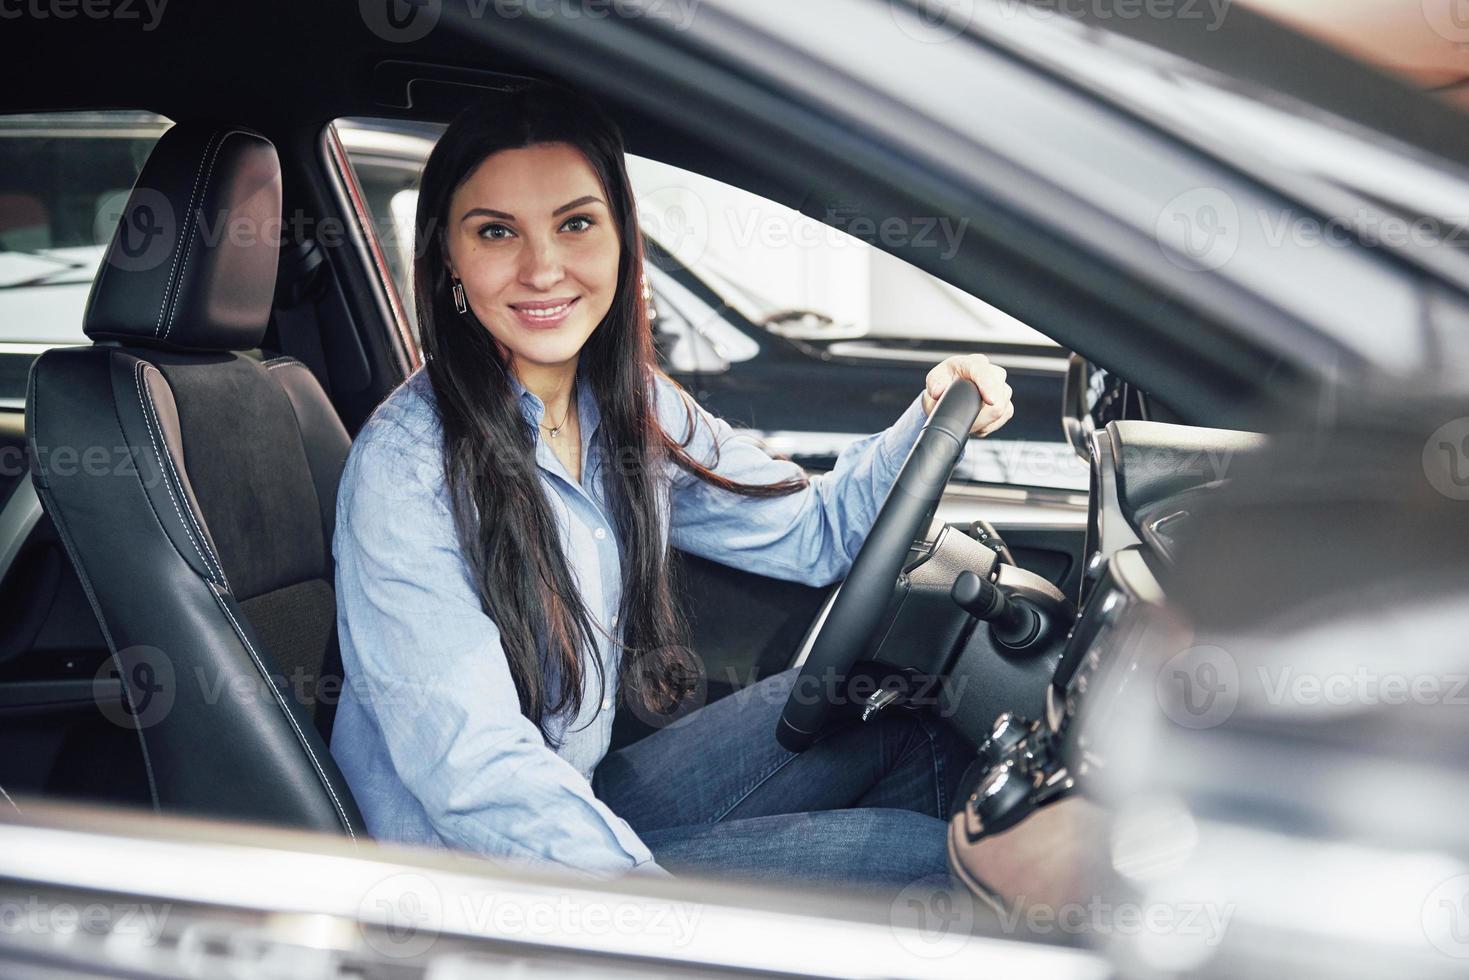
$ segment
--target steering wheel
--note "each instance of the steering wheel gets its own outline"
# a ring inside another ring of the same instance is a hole
[[[914,541],[926,530],[983,404],[978,387],[966,379],[955,379],[940,398],[903,465],[834,602],[800,672],[777,725],[776,740],[789,751],[801,752],[811,745],[831,715],[840,692],[821,688],[824,680],[835,678],[844,682],[888,608],[893,589]]]

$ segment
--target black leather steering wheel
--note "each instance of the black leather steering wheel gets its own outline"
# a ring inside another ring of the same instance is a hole
[[[803,665],[777,725],[776,738],[785,749],[799,753],[811,745],[830,716],[839,691],[826,689],[834,678],[844,688],[852,669],[886,612],[894,587],[914,540],[926,529],[983,404],[978,387],[962,378],[951,383],[930,414],[843,583]]]

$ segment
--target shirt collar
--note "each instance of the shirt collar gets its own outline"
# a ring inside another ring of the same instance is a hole
[[[600,421],[600,412],[587,378],[587,370],[584,360],[579,360],[574,380],[579,426],[584,443],[592,435]],[[506,370],[511,388],[519,400],[523,415],[533,426],[539,426],[545,416],[545,406],[541,399],[526,387],[512,370]]]

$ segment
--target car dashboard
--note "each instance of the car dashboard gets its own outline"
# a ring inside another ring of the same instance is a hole
[[[1045,724],[1061,741],[1074,770],[1082,774],[1096,762],[1084,731],[1108,723],[1109,707],[1137,672],[1143,652],[1185,641],[1186,625],[1168,606],[1162,583],[1194,516],[1208,498],[1227,485],[1230,467],[1240,458],[1263,450],[1267,439],[1256,433],[1119,419],[1094,432],[1091,439],[1091,496],[1078,619],[1069,633],[1046,699]]]
[[[1144,421],[1118,420],[1090,433],[1091,490],[1078,612],[1066,635],[1038,717],[1031,719],[1010,711],[1000,715],[978,752],[986,771],[950,828],[956,868],[964,866],[964,851],[985,837],[1007,830],[1056,799],[1080,791],[1108,762],[1102,747],[1112,742],[1098,735],[1130,720],[1120,716],[1120,705],[1141,703],[1122,697],[1133,685],[1154,683],[1157,671],[1150,666],[1160,650],[1182,651],[1189,643],[1187,621],[1168,606],[1163,584],[1193,517],[1208,497],[1227,484],[1230,466],[1241,457],[1264,448],[1265,438],[1257,434]]]

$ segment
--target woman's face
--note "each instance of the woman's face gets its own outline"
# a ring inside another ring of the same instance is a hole
[[[545,143],[497,152],[483,160],[451,197],[446,232],[447,258],[451,272],[460,278],[472,313],[510,355],[512,367],[573,365],[580,350],[610,308],[616,290],[621,246],[606,196],[595,171],[580,150],[568,143]]]

